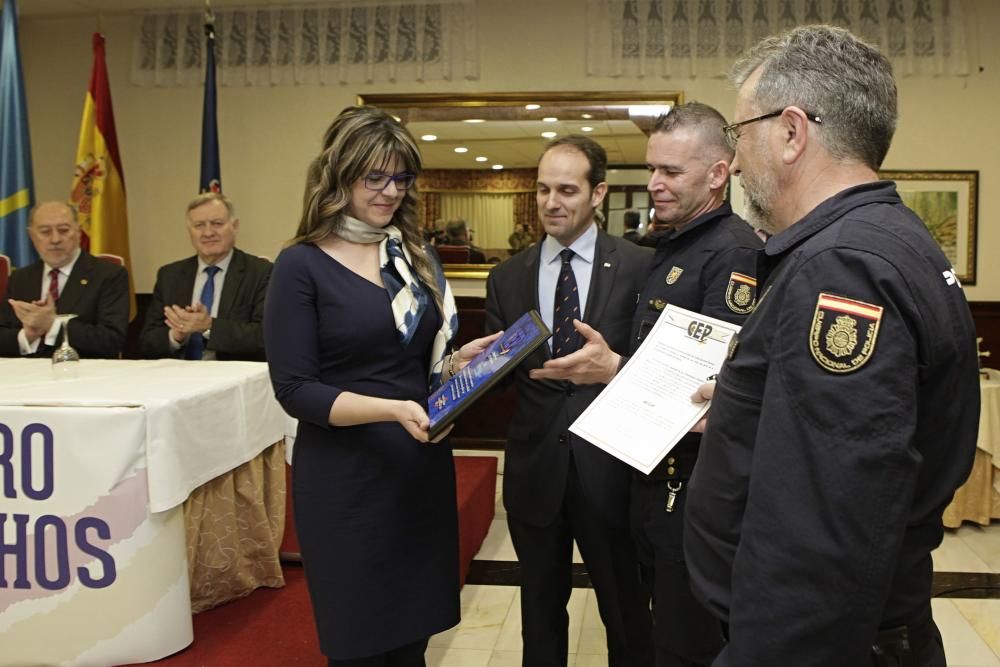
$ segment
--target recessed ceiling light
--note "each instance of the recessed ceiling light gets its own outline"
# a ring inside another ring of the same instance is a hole
[[[557,136],[557,133],[552,131],[541,132],[542,137],[551,139]]]
[[[468,152],[468,148],[463,146],[459,146],[454,148],[454,152],[459,153],[464,153]]]
[[[500,164],[496,164],[492,165],[492,167],[493,170],[502,170],[504,167],[504,165]]]
[[[557,122],[559,118],[555,117],[546,117],[542,118],[543,122]]]
[[[421,136],[421,140],[426,141],[433,141],[437,140],[438,136],[431,134],[426,134]]]
[[[470,119],[464,119],[463,123],[464,122],[469,123],[484,123],[485,121],[484,119],[474,118]]]
[[[540,105],[538,104],[526,104],[525,107],[526,110],[535,110],[540,109]]]
[[[589,132],[593,131],[594,128],[590,126],[583,126],[582,128],[581,126],[581,131],[585,132]]]
[[[489,159],[485,156],[477,156],[474,161],[481,162],[485,162]]]
[[[583,113],[585,114],[582,114],[582,118],[586,119],[590,119],[593,118],[592,114],[587,113]]]

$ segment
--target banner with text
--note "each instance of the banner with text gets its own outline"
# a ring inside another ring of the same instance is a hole
[[[141,408],[0,406],[0,482],[3,499],[0,508],[0,647],[0,667],[20,665],[105,665],[152,661],[182,649],[193,641],[186,561],[182,507],[155,514],[149,512],[145,454],[146,412]]]

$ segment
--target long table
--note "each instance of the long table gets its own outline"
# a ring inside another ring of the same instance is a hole
[[[185,502],[191,497],[204,504],[208,483],[249,468],[252,476],[262,453],[270,456],[263,465],[281,465],[284,415],[273,397],[265,364],[245,362],[122,361],[83,360],[75,377],[56,376],[48,359],[0,359],[0,667],[31,665],[109,665],[156,660],[186,647],[192,640],[189,539],[185,540]],[[204,520],[204,512],[188,509],[189,519]],[[256,485],[239,479],[227,484],[236,488]]]
[[[980,382],[981,394],[981,410],[976,452],[973,468],[965,484],[957,490],[952,502],[944,512],[943,522],[946,527],[957,528],[964,521],[971,521],[987,526],[992,519],[1000,519],[1000,370],[984,369]]]

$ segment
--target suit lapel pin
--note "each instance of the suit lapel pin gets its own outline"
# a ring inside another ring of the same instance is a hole
[[[611,263],[609,262],[603,262],[603,267],[606,268],[611,268]]]
[[[86,285],[88,284],[88,280],[84,278],[80,280],[80,284],[85,286]]]

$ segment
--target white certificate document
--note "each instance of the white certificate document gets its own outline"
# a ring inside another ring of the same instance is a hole
[[[570,431],[646,474],[650,473],[661,460],[707,411],[709,403],[694,404],[690,397],[701,384],[718,372],[726,358],[729,346],[741,326],[668,305],[664,310],[636,353],[610,383],[570,427]]]

